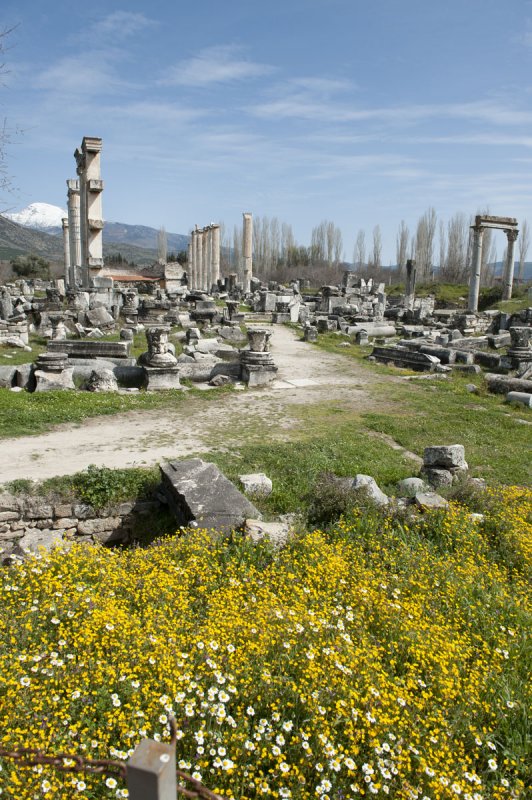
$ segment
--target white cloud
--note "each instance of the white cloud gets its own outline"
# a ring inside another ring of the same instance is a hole
[[[271,73],[274,69],[271,65],[253,62],[238,57],[241,48],[230,46],[208,47],[188,60],[169,68],[160,82],[162,85],[203,86],[220,83],[232,82],[264,76]]]
[[[52,92],[63,95],[78,94],[85,96],[91,96],[114,92],[118,89],[132,88],[133,84],[124,80],[117,75],[114,64],[121,56],[120,52],[108,49],[104,51],[99,51],[64,57],[36,76],[34,83],[35,88]]]
[[[151,27],[157,24],[155,21],[150,19],[143,14],[139,13],[124,11],[115,11],[95,23],[92,27],[92,31],[91,36],[103,36],[111,38],[118,38],[124,39],[138,32]]]

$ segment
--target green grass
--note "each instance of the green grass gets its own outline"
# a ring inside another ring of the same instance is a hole
[[[301,409],[302,423],[292,434],[294,438],[288,442],[264,441],[260,443],[251,442],[239,446],[237,451],[226,452],[221,450],[210,453],[207,459],[217,464],[226,476],[238,483],[238,475],[255,472],[264,472],[273,482],[273,492],[268,498],[255,502],[265,514],[296,512],[306,513],[312,500],[312,493],[321,473],[330,472],[342,476],[353,476],[358,473],[373,475],[383,490],[392,490],[397,481],[416,472],[416,465],[401,453],[393,450],[383,441],[367,435],[367,431],[358,419],[348,412],[324,404]]]
[[[361,418],[370,429],[392,436],[397,443],[422,456],[424,447],[430,445],[459,443],[464,445],[467,459],[473,474],[484,478],[490,483],[517,484],[525,486],[532,485],[532,466],[529,455],[532,450],[532,424],[532,415],[525,409],[515,409],[504,403],[501,396],[484,394],[482,375],[475,380],[455,376],[445,381],[413,380],[404,385],[395,383],[386,385],[386,400],[392,404],[390,411],[364,413]],[[477,395],[468,392],[464,385],[473,382],[479,385],[481,394]]]
[[[423,379],[404,381],[378,381],[371,386],[376,399],[387,405],[386,409],[362,414],[361,420],[368,429],[391,436],[397,443],[422,457],[424,447],[434,444],[459,443],[465,446],[467,459],[475,474],[484,478],[490,483],[532,485],[532,469],[527,455],[532,449],[532,415],[524,408],[514,408],[504,403],[502,396],[487,394],[483,376],[453,374],[448,379],[435,381]],[[407,371],[368,362],[365,358],[373,348],[353,345],[347,348],[339,346],[341,341],[349,341],[348,337],[331,334],[320,335],[315,346],[356,360],[359,365],[378,376],[407,376]],[[480,395],[472,394],[464,387],[473,383],[477,385]]]
[[[32,348],[30,352],[14,347],[8,347],[4,346],[0,347],[0,366],[15,366],[28,363],[35,361],[39,354],[45,350],[47,345],[47,341],[44,337],[40,337],[35,335],[30,335],[29,340],[29,346]]]
[[[55,391],[31,394],[26,392],[14,393],[7,389],[0,389],[0,438],[30,435],[43,433],[60,424],[69,423],[80,423],[87,418],[104,415],[110,415],[146,409],[174,409],[189,401],[192,396],[206,403],[233,389],[230,384],[218,388],[214,388],[207,392],[194,389],[188,391],[172,390],[156,393],[141,392],[128,394]]]

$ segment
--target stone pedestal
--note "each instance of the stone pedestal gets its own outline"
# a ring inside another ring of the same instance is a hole
[[[37,360],[34,375],[36,383],[35,392],[66,390],[71,390],[76,389],[73,380],[73,368],[68,368],[68,355],[63,352],[45,352],[40,354]]]
[[[145,329],[148,346],[148,352],[142,355],[140,361],[145,373],[145,384],[148,391],[155,391],[169,389],[180,389],[179,368],[176,357],[169,350],[168,334],[169,330],[168,326],[158,326]]]
[[[62,314],[50,313],[49,316],[50,324],[51,322],[52,332],[51,339],[55,341],[61,340],[65,340],[67,337],[67,332],[66,327],[64,323],[64,318]]]
[[[526,364],[532,364],[532,328],[527,326],[510,327],[511,345],[508,349],[508,357],[512,369],[519,369]]]
[[[241,379],[250,386],[254,386],[263,385],[269,383],[275,379],[278,369],[275,365],[271,354],[269,351],[269,343],[272,333],[270,329],[257,328],[253,329],[249,329],[247,333],[250,349],[241,351]]]

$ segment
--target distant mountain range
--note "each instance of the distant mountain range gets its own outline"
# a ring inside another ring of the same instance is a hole
[[[63,260],[62,228],[61,219],[67,215],[65,209],[45,203],[32,203],[21,211],[0,216],[0,259],[7,260],[17,255],[33,252],[53,260]],[[128,260],[143,265],[152,263],[157,255],[158,230],[147,226],[126,224],[117,222],[106,222],[103,231],[103,239],[104,255],[115,255],[119,253]],[[187,248],[189,236],[181,234],[167,233],[168,252],[176,253]]]

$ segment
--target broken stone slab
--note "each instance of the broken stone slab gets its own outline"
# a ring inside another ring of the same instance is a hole
[[[35,391],[38,392],[50,391],[73,390],[76,388],[73,380],[73,368],[65,369],[60,372],[46,372],[42,370],[35,370],[34,377],[36,382]]]
[[[272,480],[263,473],[254,473],[250,474],[239,475],[239,479],[242,484],[244,491],[249,494],[264,497],[268,496],[272,493],[273,487]]]
[[[115,376],[112,370],[106,369],[92,370],[86,389],[91,392],[114,392],[118,391],[118,384]]]
[[[511,391],[506,395],[506,401],[510,403],[515,403],[524,406],[528,408],[532,408],[532,393],[521,392]]]
[[[477,364],[454,364],[453,367],[454,371],[459,372],[463,374],[481,374],[483,369]]]
[[[115,321],[112,315],[103,307],[98,307],[86,311],[86,316],[92,327],[107,327],[115,324]]]
[[[423,467],[420,472],[421,476],[434,488],[447,488],[452,486],[453,482],[453,473],[448,469],[432,467]]]
[[[397,495],[399,498],[412,497],[417,493],[429,491],[429,487],[427,483],[419,477],[411,477],[399,481],[396,487]]]
[[[289,522],[265,522],[255,519],[247,519],[245,522],[244,533],[253,543],[257,543],[263,540],[269,540],[274,547],[281,547],[286,544],[290,536],[291,528]]]
[[[17,366],[0,366],[0,388],[10,388],[16,384]]]
[[[431,467],[448,469],[453,468],[467,469],[468,467],[465,457],[465,450],[463,445],[457,444],[425,447],[423,457],[423,463],[425,467]]]
[[[390,501],[388,497],[378,486],[374,478],[368,475],[360,474],[356,474],[350,487],[356,490],[363,489],[371,500],[377,505],[384,506],[388,505]]]
[[[22,555],[29,553],[36,553],[42,548],[48,551],[57,546],[65,546],[66,543],[59,532],[55,530],[42,529],[34,529],[28,528],[17,542],[15,547],[15,551]]]
[[[525,379],[515,378],[508,376],[491,373],[486,373],[485,378],[488,386],[488,390],[493,393],[506,394],[511,391],[523,392],[528,393],[532,393],[532,379],[529,380]]]
[[[448,502],[446,499],[434,492],[424,492],[420,493],[416,493],[414,500],[416,505],[422,509],[426,510],[439,509],[444,509],[448,508]]]
[[[163,488],[168,499],[168,503],[179,525],[187,526],[194,522],[197,527],[217,530],[225,533],[241,528],[247,518],[260,519],[260,512],[223,474],[215,465],[197,458],[165,463],[160,466]]]
[[[432,371],[436,365],[440,363],[438,358],[425,353],[418,352],[405,347],[381,346],[375,346],[370,356],[381,363],[391,363],[397,366],[405,368],[410,368],[416,371]]]
[[[18,387],[32,391],[34,387],[34,364],[22,364],[16,366],[16,384]]]

